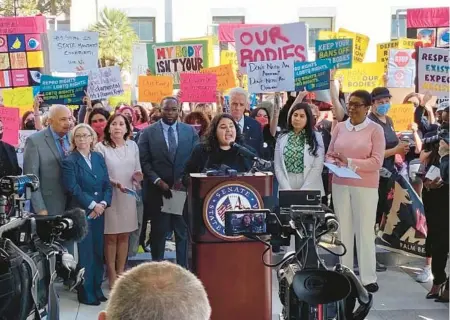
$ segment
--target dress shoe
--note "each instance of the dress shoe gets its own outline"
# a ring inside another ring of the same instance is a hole
[[[374,293],[378,291],[379,289],[379,287],[377,283],[372,283],[370,284],[369,284],[365,286],[364,286],[367,291],[371,293]]]

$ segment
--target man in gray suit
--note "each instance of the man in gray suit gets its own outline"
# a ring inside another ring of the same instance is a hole
[[[177,99],[173,97],[168,97],[163,99],[161,103],[162,119],[142,131],[138,142],[141,165],[144,175],[144,191],[143,196],[146,201],[146,205],[151,221],[151,243],[152,257],[154,261],[161,261],[164,257],[166,234],[173,230],[175,234],[177,263],[186,268],[188,263],[187,251],[188,243],[187,225],[182,215],[170,214],[161,212],[164,197],[168,199],[172,196],[171,189],[181,188],[181,180],[184,169],[194,147],[198,142],[199,138],[193,127],[178,121],[180,111],[180,107]]]
[[[61,166],[62,159],[66,156],[70,149],[70,143],[68,135],[70,129],[72,113],[65,105],[53,105],[49,111],[49,127],[28,137],[26,141],[24,152],[24,174],[35,174],[39,179],[40,183],[40,187],[38,191],[32,193],[31,198],[31,204],[34,212],[41,215],[55,215],[62,214],[66,208],[67,196],[61,180],[62,175]]]

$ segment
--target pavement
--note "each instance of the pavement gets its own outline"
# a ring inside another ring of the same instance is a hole
[[[431,287],[431,282],[423,284],[417,283],[414,279],[416,273],[420,270],[421,260],[414,259],[402,265],[388,267],[388,271],[384,272],[378,274],[380,290],[375,294],[373,307],[366,320],[449,320],[449,304],[437,303],[432,300],[426,300],[425,296]],[[98,313],[106,307],[106,302],[97,307],[79,304],[75,293],[68,292],[59,284],[58,289],[60,297],[61,320],[93,320],[98,319]],[[272,293],[273,299],[273,320],[279,320],[278,314],[281,312],[281,304],[278,298],[278,284],[274,272]],[[149,259],[150,254],[141,254],[136,258],[136,262]],[[174,252],[168,252],[166,257],[170,260],[174,259]],[[104,292],[107,297],[109,292],[105,284]],[[258,319],[241,319],[244,320],[260,320]],[[229,319],[232,320],[242,320],[240,319]]]

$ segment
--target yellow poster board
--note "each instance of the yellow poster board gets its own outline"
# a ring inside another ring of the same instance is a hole
[[[224,64],[226,65],[222,65],[214,67],[202,69],[202,72],[207,73],[211,73],[216,74],[217,78],[217,90],[222,92],[228,89],[231,89],[236,87],[236,80],[234,72],[231,64]]]
[[[343,28],[339,28],[338,32],[346,36],[346,38],[352,38],[353,40],[353,62],[360,63],[364,62],[365,57],[369,44],[370,38],[367,36],[363,34],[353,32]]]
[[[237,72],[239,69],[238,63],[237,56],[236,52],[231,50],[222,50],[221,53],[220,60],[220,64],[222,65],[231,64],[236,80],[235,82],[238,86],[239,82],[237,78]],[[243,75],[243,85],[245,90],[248,90],[248,79],[247,75]]]
[[[381,63],[375,62],[377,63],[358,63],[353,65],[352,69],[346,69],[338,70],[336,74],[339,76],[342,76],[342,92],[350,93],[356,90],[366,90],[370,92],[376,87],[384,86],[384,82],[383,78],[384,72],[384,65]]]
[[[3,101],[4,106],[9,107],[19,108],[20,115],[23,115],[27,111],[32,111],[33,109],[34,98],[33,95],[33,87],[20,87],[18,88],[7,88],[1,90],[1,94]]]
[[[124,92],[122,95],[118,96],[112,96],[108,98],[108,102],[110,106],[114,109],[119,103],[122,103],[131,104],[131,91],[129,88],[128,90],[124,90]]]
[[[384,68],[386,72],[387,71],[390,49],[394,49],[399,48],[399,42],[400,41],[396,40],[390,42],[377,44],[377,62],[384,64]]]
[[[411,125],[414,121],[414,105],[411,103],[407,104],[393,104],[389,110],[388,115],[393,121],[394,128],[396,132],[399,132],[411,130]]]

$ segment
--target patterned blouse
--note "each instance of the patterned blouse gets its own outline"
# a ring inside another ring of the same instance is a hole
[[[288,134],[288,138],[287,143],[284,150],[284,159],[286,168],[288,173],[292,173],[297,174],[304,172],[304,151],[306,140],[306,133],[303,129],[299,134],[295,134],[292,130]]]

